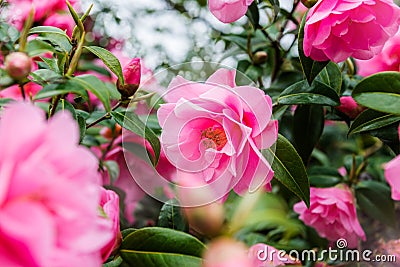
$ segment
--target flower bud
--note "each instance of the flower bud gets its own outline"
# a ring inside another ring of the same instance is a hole
[[[207,236],[214,236],[218,235],[221,230],[223,226],[224,220],[224,210],[222,204],[214,202],[213,203],[198,207],[191,207],[183,209],[189,224],[191,228],[198,232]]]
[[[133,58],[123,69],[123,75],[125,83],[123,86],[118,79],[117,83],[117,87],[123,98],[128,98],[134,95],[138,88],[139,88],[141,76],[141,68],[140,59],[138,58]]]
[[[264,51],[257,51],[254,55],[253,60],[254,64],[260,65],[263,64],[267,62],[268,54]]]
[[[310,8],[314,6],[318,1],[319,0],[301,0],[301,3],[308,8]]]
[[[25,53],[21,52],[14,52],[10,54],[5,58],[5,68],[7,72],[10,77],[16,80],[21,80],[27,77],[31,71],[32,65],[32,61],[30,57]]]
[[[340,98],[340,101],[341,105],[335,108],[338,110],[343,113],[351,119],[353,119],[357,117],[365,108],[361,106],[359,106],[351,96],[344,96]]]

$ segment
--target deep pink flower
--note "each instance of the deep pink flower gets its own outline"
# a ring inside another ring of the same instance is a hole
[[[396,200],[400,200],[400,180],[399,176],[400,170],[400,156],[398,156],[392,160],[385,165],[384,172],[386,180],[390,186],[392,194],[391,192],[392,199]]]
[[[141,69],[140,58],[133,58],[128,64],[124,66],[123,70],[123,74],[125,81],[126,84],[137,85],[141,84],[140,83],[141,77]]]
[[[262,243],[259,243],[252,246],[249,250],[249,255],[253,262],[255,267],[273,267],[284,266],[288,264],[296,264],[300,265],[301,263],[299,260],[291,258],[290,256],[285,253],[285,251],[280,251],[273,247]]]
[[[382,52],[377,55],[369,60],[358,60],[357,62],[358,70],[358,74],[364,76],[368,76],[379,72],[386,71],[400,71],[400,31],[398,31],[395,36],[388,40],[388,41],[383,48]]]
[[[22,100],[23,98],[21,90],[19,86],[18,85],[14,85],[0,91],[0,98],[10,98],[16,100]],[[24,90],[26,98],[27,99],[33,98],[42,88],[42,86],[32,82],[28,83],[24,85]]]
[[[303,201],[294,205],[294,211],[300,215],[300,219],[307,225],[316,229],[320,236],[326,238],[330,241],[335,242],[339,239],[343,238],[347,240],[349,248],[357,247],[358,239],[366,240],[365,234],[359,223],[357,216],[354,198],[351,191],[347,186],[343,185],[341,188],[337,187],[327,188],[317,188],[311,187],[310,194],[310,209],[307,208]]]
[[[336,109],[348,116],[351,119],[353,119],[357,117],[365,108],[361,106],[358,105],[354,99],[350,96],[342,96],[344,97],[340,97],[340,106],[336,107]]]
[[[230,23],[235,21],[239,19],[246,14],[248,8],[254,0],[208,0],[208,6],[212,14],[219,20],[224,23]]]
[[[313,59],[319,61],[331,60],[335,62],[342,62],[351,56],[355,58],[364,60],[369,59],[381,51],[386,41],[397,32],[399,28],[400,18],[400,8],[395,5],[392,0],[324,0],[319,2],[311,8],[307,16],[304,33],[304,53]]]
[[[252,260],[247,253],[247,247],[242,243],[235,240],[223,237],[212,241],[205,252],[203,257],[204,261],[203,262],[202,267],[255,267]]]
[[[77,125],[68,113],[58,113],[47,123],[45,119],[45,113],[38,108],[26,103],[16,103],[11,105],[4,110],[0,122],[0,139],[1,143],[0,164],[0,261],[2,266],[23,266],[27,267],[36,266],[101,266],[101,249],[112,239],[112,233],[99,215],[98,210],[100,199],[100,178],[97,171],[98,165],[97,158],[85,148],[78,146],[79,138],[79,131]]]
[[[235,192],[242,194],[248,190],[252,191],[262,185],[270,186],[269,182],[273,177],[273,172],[268,162],[259,150],[268,148],[277,140],[277,121],[271,120],[272,108],[271,98],[258,88],[247,86],[235,86],[235,70],[220,69],[216,72],[204,83],[190,82],[179,76],[172,81],[164,97],[167,103],[160,106],[157,114],[162,130],[161,138],[162,148],[166,156],[179,171],[200,179],[205,183],[210,184],[220,198],[234,188]]]
[[[120,244],[122,240],[122,236],[120,230],[119,198],[117,194],[113,191],[102,188],[101,192],[101,196],[100,205],[104,212],[105,220],[110,226],[112,230],[114,237],[107,245],[102,248],[101,252],[103,261],[106,261],[111,254]]]
[[[51,26],[59,28],[66,31],[67,35],[71,37],[74,27],[75,27],[75,23],[72,17],[69,13],[62,13],[64,14],[59,13],[55,13],[46,18],[46,19],[43,23],[44,26]]]

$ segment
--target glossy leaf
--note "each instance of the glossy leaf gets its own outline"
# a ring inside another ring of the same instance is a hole
[[[43,40],[48,41],[62,49],[64,51],[70,51],[72,48],[71,41],[67,34],[65,32],[58,28],[50,26],[39,26],[32,28],[29,32],[30,36],[32,34],[38,34],[40,37],[35,38],[38,40]]]
[[[317,76],[325,67],[329,62],[330,61],[326,61],[318,62],[320,61],[315,61],[308,57],[304,54],[304,49],[303,45],[304,39],[304,28],[307,15],[308,12],[304,15],[300,25],[298,39],[298,48],[299,56],[303,72],[307,80],[310,85]]]
[[[348,135],[365,132],[379,129],[387,126],[393,123],[400,121],[400,116],[398,115],[391,114],[379,112],[374,110],[368,109],[359,115],[352,123],[348,132]]]
[[[187,232],[188,230],[188,224],[185,218],[182,213],[182,211],[178,204],[180,204],[174,199],[173,199],[166,202],[161,209],[160,212],[158,219],[157,226],[168,228],[180,231]]]
[[[31,73],[30,76],[32,77],[32,81],[43,86],[44,86],[50,83],[54,83],[62,81],[62,76],[52,70],[46,69],[40,69]]]
[[[271,149],[265,150],[261,150],[263,154],[268,160],[272,155],[274,159],[272,164],[272,168],[275,173],[274,178],[278,180],[286,187],[304,201],[308,207],[310,203],[310,187],[308,178],[307,173],[305,167],[301,158],[293,146],[286,138],[281,135],[278,135],[275,154]]]
[[[308,161],[315,146],[318,142],[324,128],[324,111],[322,106],[318,105],[301,105],[296,108],[294,116],[294,123],[293,130],[295,146],[305,165],[307,165]]]
[[[27,43],[27,52],[30,57],[32,57],[48,52],[55,52],[55,49],[49,43],[39,40],[35,39],[30,41]]]
[[[256,29],[259,27],[259,21],[260,17],[259,12],[257,5],[257,1],[254,1],[249,7],[247,12],[246,15],[249,19],[255,30]]]
[[[155,158],[154,157],[153,164],[156,165],[159,159],[161,146],[160,147],[160,142],[158,138],[155,133],[142,122],[136,114],[132,112],[128,112],[124,113],[117,111],[110,112],[111,116],[115,119],[115,121],[123,127],[133,132],[146,139],[150,144],[153,150]]]
[[[192,236],[182,232],[166,228],[152,227],[137,230],[125,237],[120,248],[120,254],[124,261],[133,266],[138,267],[181,266],[200,267],[202,261],[201,257],[205,246],[199,240]]]
[[[332,88],[333,88],[339,95],[341,90],[342,84],[342,74],[337,64],[333,62],[329,62],[326,66],[319,74],[316,79],[324,83]]]
[[[36,100],[47,98],[58,95],[68,94],[69,93],[73,93],[77,94],[81,96],[87,101],[88,99],[88,94],[84,87],[73,79],[65,81],[59,84],[50,84],[43,87],[43,89],[38,92],[34,97],[35,101]]]
[[[96,77],[91,75],[84,75],[73,78],[76,82],[80,83],[84,88],[94,94],[102,103],[107,111],[111,111],[110,100],[109,91],[108,89],[103,82]]]
[[[310,86],[307,81],[303,80],[292,85],[282,92],[278,99],[278,103],[286,105],[314,104],[321,105],[336,106],[340,105],[340,99],[338,95],[334,89],[327,85],[319,81],[314,81]]]
[[[386,224],[390,226],[395,226],[397,221],[395,213],[394,204],[391,198],[391,190],[386,184],[379,182],[370,180],[372,181],[363,181],[357,184],[356,188],[356,192],[357,204],[360,206],[362,211],[368,215],[373,218],[381,221]]]
[[[382,112],[395,114],[400,115],[400,72],[383,72],[368,77],[364,79],[358,83],[353,91],[352,95],[356,102],[366,107]]]
[[[112,160],[106,160],[108,161],[104,161],[103,164],[107,171],[110,181],[111,184],[113,184],[118,178],[120,174],[120,170],[119,166],[117,162]]]
[[[121,65],[119,61],[112,53],[105,49],[101,47],[95,46],[85,46],[85,48],[94,54],[103,61],[103,62],[118,78],[122,85],[123,83],[124,85],[124,78],[122,73],[122,69]]]

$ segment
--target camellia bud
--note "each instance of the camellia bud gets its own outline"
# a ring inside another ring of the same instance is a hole
[[[319,0],[301,0],[301,3],[308,8],[310,8],[314,6],[318,1]]]
[[[134,95],[138,88],[139,88],[141,77],[141,68],[140,59],[138,58],[133,58],[123,69],[123,74],[125,83],[123,86],[118,79],[117,84],[117,88],[118,90],[121,94],[123,98],[128,98]]]
[[[224,213],[223,204],[214,202],[213,203],[198,207],[193,207],[183,208],[185,214],[189,224],[191,228],[200,233],[209,236],[214,236],[218,235],[221,230],[223,226],[224,220]]]
[[[340,98],[340,106],[336,107],[336,109],[348,116],[351,120],[352,119],[356,118],[359,114],[365,110],[365,108],[361,106],[359,106],[351,96],[344,96]]]
[[[8,55],[5,59],[5,69],[10,77],[16,80],[21,80],[27,77],[31,71],[32,65],[32,61],[30,57],[25,53],[21,52],[13,52]]]
[[[268,54],[264,51],[258,51],[254,54],[253,59],[254,64],[260,65],[265,63],[267,62]]]

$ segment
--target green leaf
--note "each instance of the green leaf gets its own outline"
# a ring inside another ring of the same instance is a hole
[[[93,93],[102,103],[107,111],[111,111],[110,100],[109,91],[108,89],[103,82],[96,77],[92,75],[84,75],[73,78],[72,79],[79,83],[87,90]]]
[[[187,222],[184,217],[178,203],[176,199],[171,199],[173,200],[168,200],[163,206],[160,211],[160,213],[158,219],[157,226],[168,228],[180,231],[187,232],[189,227]]]
[[[151,267],[168,266],[172,267],[179,266],[200,267],[202,262],[201,256],[205,247],[198,239],[188,234],[170,229],[166,228],[152,227],[139,229],[128,235],[123,241],[120,248],[120,254],[124,261],[133,266],[138,267]]]
[[[117,162],[112,160],[106,160],[108,161],[104,161],[103,164],[107,170],[108,174],[108,175],[110,179],[111,184],[113,184],[118,178],[120,174],[120,170],[119,166]]]
[[[321,105],[336,106],[340,106],[340,99],[338,95],[334,89],[319,81],[314,81],[310,86],[307,81],[303,80],[292,85],[282,92],[278,99],[278,103],[286,105],[313,104]]]
[[[306,170],[302,160],[293,146],[286,138],[279,134],[278,139],[276,145],[276,149],[275,153],[270,149],[262,150],[263,155],[268,159],[274,157],[272,168],[275,173],[274,177],[282,183],[286,187],[304,201],[308,207],[310,203],[310,187],[308,178]]]
[[[82,116],[78,114],[77,115],[77,120],[80,132],[80,137],[79,142],[81,143],[86,134],[86,121],[83,116]]]
[[[249,7],[247,12],[246,15],[249,19],[249,20],[252,24],[255,30],[256,29],[259,27],[259,21],[260,17],[259,12],[257,5],[257,1],[254,1]]]
[[[396,217],[393,200],[391,198],[391,190],[386,184],[379,182],[371,180],[372,181],[363,181],[357,184],[356,189],[356,193],[357,203],[360,207],[362,211],[372,218],[379,220],[388,225],[394,227],[396,224]]]
[[[89,99],[88,94],[84,87],[79,83],[73,79],[71,79],[58,84],[50,84],[43,87],[43,89],[38,92],[34,97],[35,100],[37,100],[51,97],[64,94],[73,93],[77,94],[83,97],[86,101]]]
[[[40,36],[35,39],[39,40],[48,41],[57,46],[63,51],[69,52],[72,48],[71,40],[65,32],[58,28],[50,26],[38,26],[33,28],[29,30],[29,35],[36,34]]]
[[[366,107],[382,112],[395,114],[400,115],[400,72],[382,72],[377,74],[370,76],[364,79],[358,83],[353,91],[352,95],[356,102]]]
[[[342,84],[342,74],[337,64],[333,62],[329,62],[327,66],[320,72],[316,79],[324,83],[332,88],[333,88],[339,95],[341,90]]]
[[[119,61],[112,53],[105,49],[101,47],[95,46],[85,46],[85,48],[94,54],[101,59],[106,66],[116,75],[121,83],[122,84],[124,84],[124,79],[121,65]]]
[[[398,115],[391,114],[379,112],[371,109],[368,109],[359,115],[352,123],[348,132],[348,135],[365,132],[382,128],[387,126],[393,123],[400,121],[400,116]]]
[[[308,11],[306,14],[305,13],[301,22],[299,30],[298,43],[298,48],[299,56],[303,72],[307,80],[310,85],[317,76],[324,68],[329,62],[330,61],[326,61],[318,62],[320,61],[315,61],[308,57],[304,54],[304,49],[303,45],[304,39],[304,28],[307,15]]]
[[[60,74],[57,73],[52,70],[46,69],[40,69],[33,72],[29,75],[32,77],[32,81],[43,86],[47,85],[50,83],[54,83],[61,82],[63,78]]]
[[[27,43],[27,52],[30,57],[32,57],[48,52],[55,52],[55,49],[49,43],[39,40],[35,39],[30,41]]]
[[[15,101],[14,99],[8,98],[0,98],[0,109],[6,105]]]
[[[308,173],[310,182],[311,185],[317,187],[332,187],[339,183],[343,180],[342,176],[339,174],[337,169],[332,167],[320,166],[313,166],[309,171]]]
[[[118,111],[111,111],[110,114],[114,118],[116,122],[126,129],[131,131],[146,139],[150,144],[153,150],[155,157],[153,161],[154,166],[156,166],[158,162],[160,155],[160,148],[161,150],[160,142],[156,134],[142,122],[136,114],[132,112],[127,112],[123,113]]]
[[[308,161],[315,146],[318,142],[324,128],[324,111],[322,106],[318,105],[301,105],[296,108],[294,116],[294,125],[293,129],[294,133],[294,138],[295,146],[305,165],[307,165]]]

